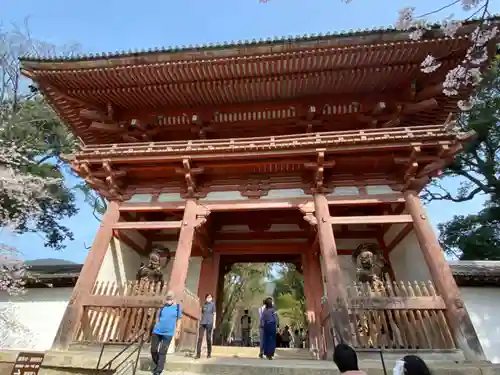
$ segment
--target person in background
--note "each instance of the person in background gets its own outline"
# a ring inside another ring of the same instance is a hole
[[[259,325],[259,336],[260,334],[259,343],[260,348],[259,353],[259,358],[263,358],[263,328],[261,324],[262,318],[262,314],[265,308],[265,300],[263,300],[263,302],[262,306],[258,309]]]
[[[197,349],[197,353],[194,359],[199,359],[201,356],[201,350],[203,339],[204,332],[206,336],[207,352],[207,358],[211,358],[212,346],[212,335],[214,327],[216,308],[215,304],[213,300],[213,297],[210,293],[205,296],[205,302],[203,306],[202,305],[201,317],[198,335]]]
[[[152,375],[159,375],[163,372],[165,364],[167,352],[173,337],[175,336],[178,325],[177,323],[182,316],[182,311],[180,305],[175,303],[174,293],[170,290],[166,296],[166,302],[160,309],[157,316],[155,325],[154,325],[151,338],[151,353],[153,364]]]
[[[241,323],[242,339],[242,346],[246,346],[247,347],[251,346],[250,332],[251,330],[251,318],[249,315],[249,310],[245,309],[242,317],[240,323]]]
[[[284,328],[284,329],[281,336],[282,336],[282,341],[284,349],[285,348],[290,348],[290,342],[292,341],[292,337],[289,326],[287,324]]]
[[[301,348],[303,347],[302,338],[298,329],[295,329],[294,334],[294,347],[297,348]]]
[[[345,344],[339,344],[334,348],[333,359],[334,363],[336,364],[341,374],[352,375],[366,375],[366,373],[359,370],[358,359],[355,350],[349,346]]]
[[[299,331],[300,341],[300,347],[302,348],[306,348],[306,339],[304,333],[304,329],[302,328],[301,327]]]
[[[265,302],[265,307],[263,311],[260,324],[263,328],[263,334],[264,342],[263,351],[266,358],[270,360],[274,357],[276,348],[276,344],[277,330],[279,323],[277,312],[274,308],[272,299],[268,298]]]
[[[407,355],[401,360],[397,361],[395,366],[393,370],[393,375],[431,375],[431,371],[423,360],[419,357],[415,355]]]
[[[283,344],[281,330],[279,330],[279,326],[276,328],[278,328],[276,334],[276,346],[279,348],[283,347]]]

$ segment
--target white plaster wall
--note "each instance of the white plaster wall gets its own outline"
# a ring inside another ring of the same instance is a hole
[[[116,282],[122,285],[125,281],[135,280],[137,271],[141,263],[145,261],[145,258],[127,245],[116,238],[113,238],[108,249],[98,274],[97,281],[107,281]],[[127,230],[126,235],[135,241],[139,246],[144,246],[146,241],[137,231]]]
[[[430,273],[414,231],[412,230],[390,253],[389,258],[397,281],[427,281],[432,280]]]
[[[186,288],[191,292],[197,295],[201,269],[202,257],[190,257],[186,282]],[[173,262],[175,258],[175,254],[170,260],[166,267],[162,269],[165,281],[168,283],[171,274]],[[153,246],[156,245],[164,246],[170,249],[171,252],[175,253],[177,246],[177,242],[168,241],[170,242],[153,242]]]
[[[59,325],[71,296],[72,291],[71,287],[63,288],[33,288],[27,289],[27,293],[21,296],[14,297],[9,296],[5,293],[0,293],[0,349],[30,350],[43,351],[50,349],[55,338]],[[18,331],[13,327],[18,326]],[[11,324],[13,320],[16,324]]]
[[[461,287],[460,291],[473,324],[487,358],[494,363],[500,363],[500,322],[498,318],[498,313],[500,310],[500,287]]]

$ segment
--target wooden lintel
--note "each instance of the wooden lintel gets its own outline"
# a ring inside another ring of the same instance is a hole
[[[387,246],[387,251],[389,252],[393,250],[411,231],[413,228],[413,223],[408,223],[395,237]]]
[[[151,203],[127,202],[120,204],[120,212],[147,212],[170,211],[180,211],[184,210],[185,206],[184,200],[179,202],[149,202]]]
[[[356,297],[348,299],[348,304],[350,308],[364,310],[445,310],[446,306],[441,296],[425,296],[423,297]]]
[[[264,247],[262,243],[243,242],[230,241],[232,242],[215,242],[212,248],[215,253],[224,254],[246,254],[251,253],[252,255],[257,254],[281,254],[285,255],[296,254],[301,254],[308,248],[307,241],[299,242],[278,242],[274,243],[266,242]]]
[[[413,222],[411,215],[391,215],[357,216],[335,217],[330,217],[329,221],[332,225],[355,224],[367,224],[404,223],[409,223]]]
[[[113,229],[117,230],[122,229],[130,229],[145,230],[168,229],[179,229],[182,225],[182,221],[138,221],[134,222],[118,222],[113,225]]]
[[[114,237],[118,238],[117,239],[125,244],[134,250],[139,253],[142,253],[146,251],[146,250],[147,249],[142,247],[138,244],[131,238],[124,233],[119,231],[120,230],[114,230],[113,233]]]
[[[307,197],[303,198],[269,199],[214,201],[201,201],[204,207],[212,212],[217,211],[240,211],[263,210],[286,209],[292,209],[299,208],[309,202],[312,198]],[[404,199],[402,193],[395,193],[391,194],[381,194],[358,197],[342,197],[331,196],[327,198],[329,205],[371,205],[393,203],[404,203]],[[185,206],[185,202],[151,202],[149,203],[122,203],[120,206],[120,212],[143,212],[172,211],[183,210]]]
[[[121,296],[99,295],[88,295],[83,298],[82,306],[98,307],[139,308],[157,308],[163,306],[164,302],[164,297],[160,296],[155,297],[153,296]]]

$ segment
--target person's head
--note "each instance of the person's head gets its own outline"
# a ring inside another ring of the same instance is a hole
[[[207,293],[205,297],[205,301],[209,303],[213,301],[213,297],[212,294],[208,293]]]
[[[419,357],[415,355],[406,355],[401,361],[397,361],[396,365],[393,371],[395,375],[431,375],[431,371],[423,360]]]
[[[355,350],[349,346],[345,344],[339,344],[334,348],[333,359],[334,363],[336,364],[340,372],[343,373],[349,371],[359,371],[358,362],[357,356]]]
[[[263,305],[264,307],[266,303],[266,299],[264,299],[262,303]]]
[[[287,325],[285,325],[284,329],[285,331],[289,331],[289,326]]]
[[[166,295],[165,302],[165,304],[170,306],[171,305],[174,303],[175,296],[173,292],[172,291],[168,291]]]
[[[268,308],[272,308],[273,306],[273,302],[272,298],[267,298],[264,302],[265,307]]]
[[[301,334],[304,330],[303,328],[300,328],[300,329]]]
[[[299,334],[299,330],[297,329],[295,329],[294,334],[297,335]]]
[[[249,312],[248,308],[247,310],[246,308],[244,311],[244,314],[248,314]]]

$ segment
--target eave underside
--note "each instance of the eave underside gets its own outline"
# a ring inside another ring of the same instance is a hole
[[[53,64],[25,62],[25,73],[38,83],[42,91],[59,114],[86,144],[115,143],[134,140],[177,140],[206,138],[210,139],[247,136],[290,134],[307,131],[328,131],[390,126],[413,126],[443,123],[449,112],[455,112],[457,98],[443,97],[439,86],[448,70],[462,60],[469,43],[465,36],[453,39],[437,39],[418,41],[399,41],[394,43],[317,48],[259,55],[209,58],[181,61],[166,61],[150,64],[137,62],[129,65],[93,68],[90,64],[70,63]],[[420,64],[427,54],[440,55],[441,68],[430,75],[420,72]],[[377,104],[384,102],[384,108],[377,110]]]

